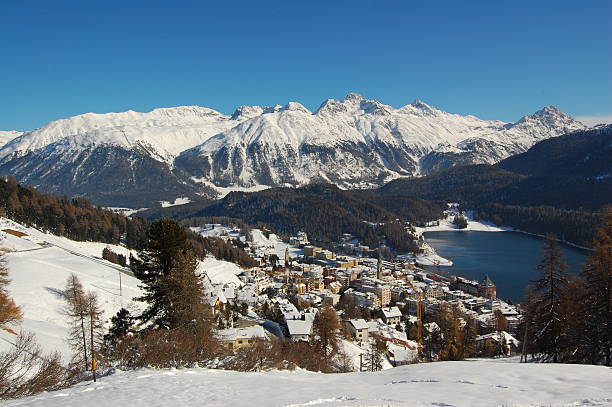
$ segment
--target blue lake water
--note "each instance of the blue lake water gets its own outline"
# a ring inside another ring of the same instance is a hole
[[[539,277],[539,271],[535,268],[541,262],[543,251],[543,239],[537,237],[516,232],[449,231],[425,232],[426,241],[443,257],[453,261],[453,267],[439,267],[440,271],[476,280],[482,280],[487,273],[496,284],[498,297],[518,302],[523,301],[524,291],[530,281]],[[590,252],[569,246],[560,244],[568,270],[572,273],[578,273]]]

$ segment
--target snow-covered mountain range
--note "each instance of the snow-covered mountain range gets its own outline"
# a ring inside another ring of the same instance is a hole
[[[419,101],[397,108],[350,93],[342,100],[328,99],[313,113],[295,101],[282,106],[241,106],[229,117],[211,109],[194,106],[158,109],[145,113],[133,112],[98,114],[90,113],[56,121],[32,132],[3,134],[1,140],[12,139],[0,148],[0,173],[15,176],[18,180],[55,194],[84,195],[101,204],[131,206],[145,205],[154,200],[174,201],[176,197],[216,196],[229,189],[303,185],[316,180],[333,182],[342,187],[374,187],[397,177],[420,175],[459,164],[492,163],[526,150],[538,141],[585,128],[582,123],[553,107],[546,107],[513,123],[509,123],[447,113]]]

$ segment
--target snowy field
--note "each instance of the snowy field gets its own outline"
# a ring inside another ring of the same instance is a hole
[[[465,216],[468,221],[467,227],[463,229],[458,229],[453,223],[454,214],[440,220],[438,226],[422,227],[424,228],[417,227],[416,229],[418,234],[423,234],[424,232],[443,231],[485,231],[489,232],[512,231],[515,229],[508,227],[501,227],[489,222],[483,221],[475,221],[473,218],[473,211],[466,211]]]
[[[578,365],[529,364],[509,363],[505,360],[480,360],[459,362],[443,362],[405,366],[373,373],[323,374],[304,371],[280,371],[249,373],[205,369],[153,370],[148,369],[117,373],[100,379],[97,383],[82,383],[72,388],[8,402],[5,406],[61,406],[65,407],[94,405],[123,406],[217,406],[250,407],[281,406],[286,407],[327,406],[331,407],[352,406],[538,406],[612,406],[612,370],[604,367]]]

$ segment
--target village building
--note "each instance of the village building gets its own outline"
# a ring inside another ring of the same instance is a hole
[[[367,342],[369,338],[368,331],[369,326],[367,322],[363,319],[353,319],[345,321],[345,325],[346,329],[357,341],[362,342]]]
[[[232,350],[236,350],[248,346],[252,345],[258,340],[264,340],[266,337],[265,331],[261,325],[253,325],[253,326],[237,328],[229,328],[215,331],[215,335],[221,344]]]
[[[389,325],[394,326],[400,323],[401,318],[402,314],[398,307],[390,307],[386,308],[381,309],[385,323]]]

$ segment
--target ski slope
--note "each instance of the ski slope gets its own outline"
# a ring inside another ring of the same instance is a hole
[[[78,407],[91,405],[126,406],[208,406],[259,407],[274,406],[295,407],[318,406],[324,407],[367,406],[475,406],[612,406],[612,370],[599,366],[503,363],[507,360],[477,360],[479,361],[444,362],[410,365],[373,373],[326,374],[303,371],[279,371],[248,373],[205,369],[157,370],[147,369],[117,373],[100,379],[97,383],[85,382],[68,389],[8,402],[6,406]]]

